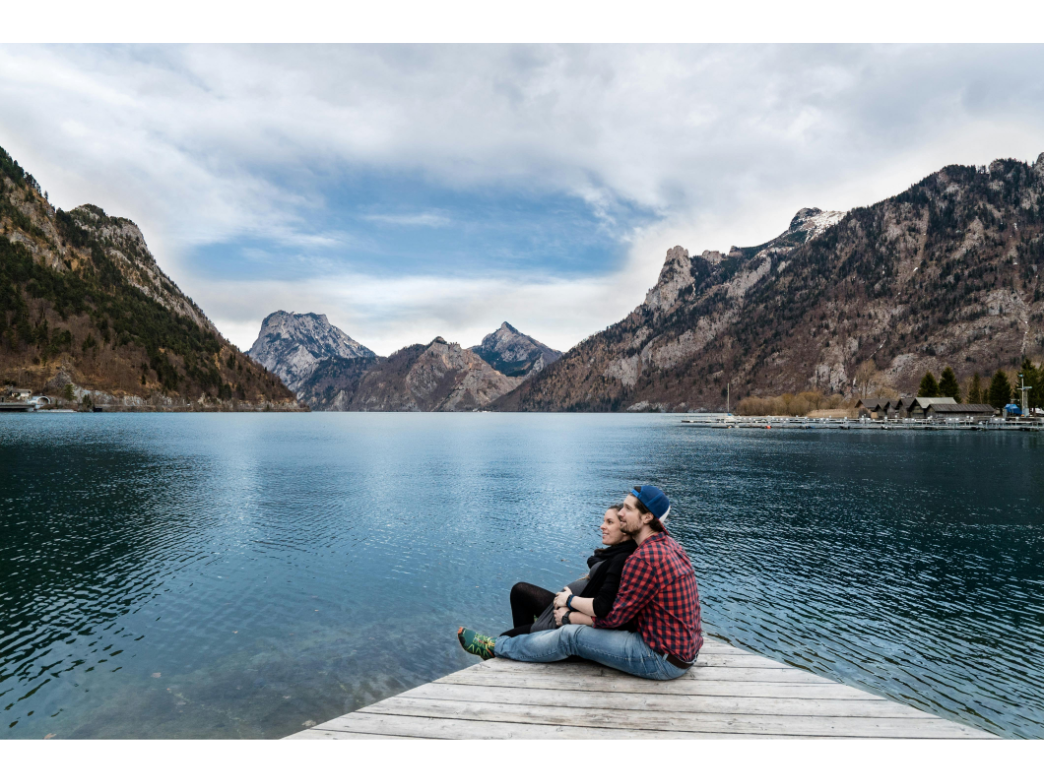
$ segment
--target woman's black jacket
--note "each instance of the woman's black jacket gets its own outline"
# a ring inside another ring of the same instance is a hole
[[[631,539],[607,548],[595,550],[594,555],[588,559],[590,575],[584,588],[578,595],[584,598],[593,598],[593,612],[596,617],[606,617],[610,613],[618,591],[624,565],[627,557],[637,549],[636,543]]]

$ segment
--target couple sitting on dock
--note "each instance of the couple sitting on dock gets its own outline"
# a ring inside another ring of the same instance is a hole
[[[702,643],[699,597],[694,570],[683,548],[667,532],[663,524],[671,508],[667,495],[652,485],[636,486],[622,503],[607,510],[601,528],[603,545],[588,561],[590,572],[586,577],[563,588],[558,594],[527,583],[516,584],[510,593],[514,628],[495,638],[462,627],[457,632],[463,649],[486,660],[495,657],[532,662],[553,662],[577,656],[647,679],[668,680],[682,676],[694,663]]]

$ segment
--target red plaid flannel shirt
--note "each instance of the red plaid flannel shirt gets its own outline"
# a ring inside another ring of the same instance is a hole
[[[688,662],[695,658],[703,643],[698,590],[694,570],[683,548],[664,532],[647,538],[625,562],[619,590],[610,614],[603,618],[594,618],[594,628],[618,628],[637,616],[638,631],[651,648],[661,653],[670,653]]]

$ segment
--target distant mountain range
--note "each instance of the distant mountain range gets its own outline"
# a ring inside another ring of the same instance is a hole
[[[437,337],[431,343],[408,346],[383,359],[330,323],[325,315],[276,312],[265,318],[258,337],[248,354],[281,377],[301,401],[316,410],[405,411],[455,411],[481,409],[517,386],[524,378],[553,362],[562,354],[519,331],[506,322],[471,350]]]
[[[1044,153],[1033,166],[1014,160],[996,160],[989,167],[947,166],[895,197],[845,213],[802,209],[779,237],[759,246],[690,256],[681,246],[670,250],[657,282],[639,306],[623,320],[581,342],[555,362],[494,402],[493,409],[527,411],[722,410],[728,384],[734,400],[749,395],[767,396],[810,389],[853,394],[856,374],[866,374],[868,387],[915,390],[922,374],[951,366],[961,379],[1016,366],[1022,356],[1040,356],[1044,345]]]
[[[1034,164],[998,159],[987,167],[947,166],[892,198],[847,212],[801,209],[781,235],[761,245],[692,255],[680,246],[669,250],[656,284],[629,316],[561,354],[505,323],[470,350],[440,338],[380,358],[319,315],[278,312],[268,315],[248,356],[234,347],[159,267],[136,224],[88,204],[67,212],[51,207],[34,178],[0,148],[0,384],[131,409],[301,409],[297,400],[327,410],[685,411],[722,409],[727,386],[735,399],[811,390],[852,394],[859,375],[864,395],[880,388],[910,393],[924,374],[951,366],[962,381],[977,372],[983,377],[1044,353],[1044,154]]]
[[[78,403],[133,409],[299,409],[294,397],[281,381],[229,343],[202,312],[159,267],[138,227],[128,219],[109,216],[98,206],[84,205],[68,212],[52,208],[35,179],[0,148],[0,385],[12,385]]]

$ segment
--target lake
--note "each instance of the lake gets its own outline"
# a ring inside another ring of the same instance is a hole
[[[668,528],[688,550],[697,572],[706,631],[775,659],[1007,737],[1044,737],[1044,435],[1023,433],[710,430],[688,428],[676,416],[656,414],[5,414],[0,420],[0,738],[280,737],[477,662],[458,647],[454,630],[462,624],[494,634],[511,626],[507,592],[516,580],[556,588],[585,572],[603,510],[635,483],[658,483],[674,501]]]

